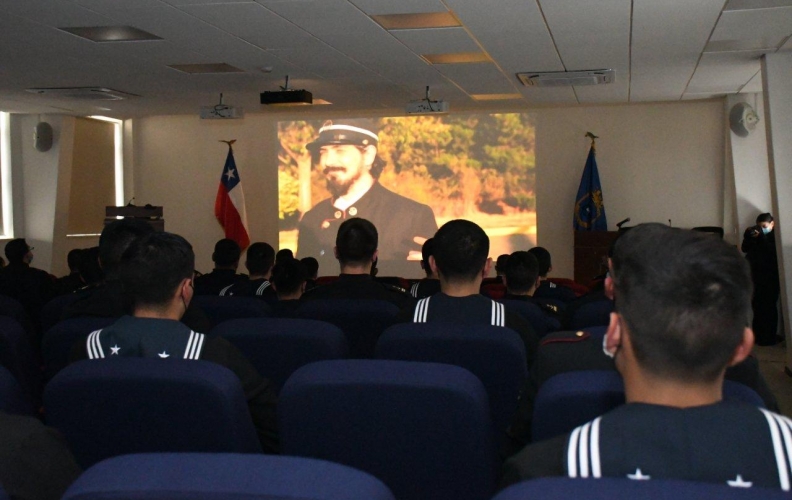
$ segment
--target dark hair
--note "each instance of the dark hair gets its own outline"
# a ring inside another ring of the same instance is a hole
[[[212,255],[212,259],[216,266],[225,267],[231,266],[239,262],[241,252],[241,248],[234,240],[225,238],[218,241],[214,247],[214,251]]]
[[[316,279],[318,275],[319,265],[318,260],[313,257],[305,257],[299,260],[304,265],[309,279]]]
[[[757,225],[762,223],[763,222],[773,222],[774,220],[773,216],[769,213],[763,213],[758,216],[757,215],[756,223]]]
[[[480,226],[468,220],[458,219],[447,222],[441,227],[434,236],[434,258],[440,274],[447,281],[471,281],[479,275],[486,264],[489,252],[489,238]]]
[[[496,274],[500,275],[504,274],[505,270],[505,266],[510,256],[509,254],[503,254],[497,257],[495,266]]]
[[[432,272],[429,262],[429,257],[434,254],[434,238],[428,238],[422,246],[422,266],[428,277]]]
[[[304,265],[298,259],[286,259],[277,263],[273,269],[272,278],[271,280],[274,285],[276,290],[279,295],[292,294],[298,291],[302,285],[308,280],[308,275]]]
[[[124,290],[135,306],[146,305],[159,306],[167,304],[182,281],[193,276],[195,259],[192,246],[181,236],[165,232],[156,232],[133,242],[124,254],[119,270],[119,273]]]
[[[265,274],[272,268],[275,261],[275,252],[272,246],[265,242],[258,242],[250,245],[247,250],[246,257],[246,267],[251,274],[260,275]]]
[[[552,265],[550,252],[546,249],[538,246],[531,249],[527,251],[532,254],[537,259],[539,267],[539,276],[546,277]]]
[[[73,249],[67,253],[67,264],[69,268],[70,272],[78,272],[80,263],[82,249]]]
[[[612,276],[614,280],[616,309],[627,323],[631,343],[638,363],[649,372],[665,378],[684,381],[714,381],[726,367],[743,337],[744,328],[750,325],[752,285],[748,264],[736,249],[723,241],[698,232],[669,227],[661,223],[637,225],[618,239],[612,260]]]
[[[505,276],[508,290],[511,292],[522,293],[527,293],[535,286],[539,273],[539,264],[538,260],[534,255],[527,251],[517,251],[510,255],[504,267],[503,272]]]
[[[104,273],[99,263],[99,247],[92,247],[80,251],[77,268],[83,281],[87,284],[97,283],[102,281],[104,277]]]
[[[5,254],[10,264],[11,263],[19,263],[23,262],[25,256],[29,250],[29,246],[24,238],[17,238],[8,242],[5,247]]]
[[[339,227],[336,239],[336,244],[338,255],[338,259],[341,264],[364,264],[370,262],[376,252],[378,245],[378,233],[376,228],[370,221],[360,218],[351,218],[343,222]]]
[[[293,250],[286,248],[279,250],[276,255],[275,253],[274,262],[278,263],[286,259],[294,259],[294,255]]]
[[[115,279],[122,256],[133,241],[154,232],[153,228],[145,222],[134,219],[121,219],[106,225],[101,234],[99,241],[99,260],[106,277]]]

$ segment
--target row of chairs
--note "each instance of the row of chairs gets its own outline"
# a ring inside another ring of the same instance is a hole
[[[394,500],[394,495],[382,482],[367,474],[349,467],[314,459],[230,454],[140,454],[109,459],[87,470],[67,491],[62,500],[117,500],[133,498],[140,500],[172,500],[176,498],[188,498],[198,500],[223,500],[231,498],[243,498],[251,500],[281,500],[285,498],[308,500]],[[623,500],[639,498],[650,500],[678,500],[689,499],[712,500],[774,500],[789,497],[784,492],[760,488],[738,489],[722,485],[670,480],[635,481],[613,478],[589,479],[543,478],[514,485],[495,496],[492,500],[577,500],[583,498],[590,500]]]

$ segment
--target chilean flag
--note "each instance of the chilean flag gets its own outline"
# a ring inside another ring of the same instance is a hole
[[[234,141],[230,141],[228,153],[220,181],[215,203],[215,214],[225,232],[225,237],[236,241],[243,251],[249,246],[250,242],[248,231],[244,196],[238,171],[235,162],[231,145]]]

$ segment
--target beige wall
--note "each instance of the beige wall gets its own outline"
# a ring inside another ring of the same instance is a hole
[[[618,221],[629,216],[633,223],[673,220],[673,226],[721,225],[723,220],[723,101],[564,108],[545,108],[537,110],[537,192],[539,244],[547,247],[554,255],[554,276],[572,276],[572,211],[588,148],[584,133],[589,130],[600,136],[598,143],[598,161],[609,225],[613,229]],[[201,120],[196,116],[166,116],[137,119],[133,125],[134,191],[137,205],[148,203],[165,206],[166,229],[183,235],[195,246],[198,270],[210,270],[213,243],[224,235],[213,214],[214,200],[226,152],[225,145],[218,140],[237,139],[234,149],[245,192],[252,239],[277,243],[277,177],[276,120],[287,118],[248,114],[243,120]]]
[[[115,205],[115,124],[104,121],[84,118],[75,118],[75,126],[70,188],[70,200],[67,230],[68,234],[93,234],[102,232],[106,206]]]

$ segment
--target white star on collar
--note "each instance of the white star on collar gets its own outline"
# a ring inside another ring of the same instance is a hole
[[[229,180],[235,178],[235,169],[229,169],[226,173],[225,175],[227,176]]]
[[[651,479],[651,476],[647,475],[643,475],[640,469],[641,468],[637,468],[635,474],[627,474],[627,478],[633,480],[647,480]]]
[[[748,488],[752,487],[753,483],[751,482],[744,481],[741,475],[738,474],[735,480],[729,481],[727,481],[728,486],[732,487],[741,488]]]
[[[111,355],[118,355],[120,350],[120,347],[117,346],[117,343],[115,346],[111,347]]]
[[[158,356],[161,358],[168,358],[169,356],[166,351],[163,351],[163,353],[158,353]]]

